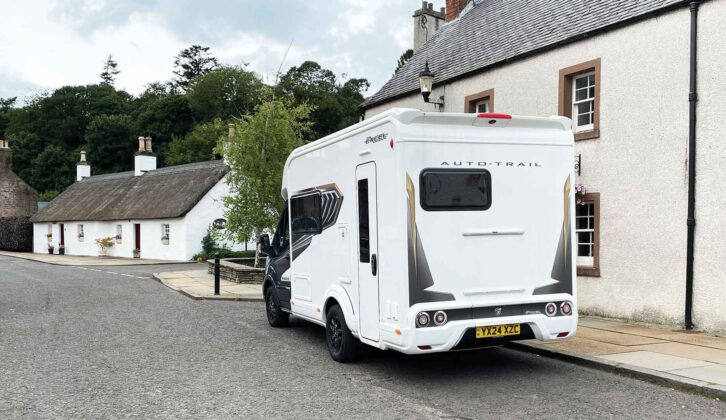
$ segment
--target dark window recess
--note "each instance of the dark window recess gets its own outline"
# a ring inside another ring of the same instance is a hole
[[[321,197],[319,192],[315,193],[291,198],[291,215],[292,233],[297,234],[317,234],[321,233]]]
[[[369,263],[370,259],[369,221],[368,185],[368,179],[362,179],[358,181],[358,208],[359,230],[359,258],[360,262]]]
[[[469,170],[429,169],[422,171],[420,181],[420,199],[421,207],[426,210],[451,210],[456,211],[479,210],[487,210],[491,205],[491,176],[488,170]]]
[[[288,216],[287,206],[285,208],[282,214],[275,234],[271,245],[277,254],[284,252],[284,250],[288,248],[289,244]]]

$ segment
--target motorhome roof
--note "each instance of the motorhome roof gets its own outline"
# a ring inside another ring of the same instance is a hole
[[[432,128],[459,126],[463,129],[471,129],[471,127],[492,128],[551,130],[571,133],[571,119],[562,116],[542,117],[512,116],[507,114],[487,114],[424,112],[419,110],[406,108],[393,108],[351,126],[293,150],[287,160],[283,176],[281,192],[282,196],[286,199],[287,171],[292,160],[300,156],[349,138],[358,133],[386,123],[392,122],[403,130],[408,131],[405,127],[411,127],[411,133],[415,130],[413,126],[419,125],[428,126],[416,134],[420,141],[425,132],[433,141],[441,137]],[[405,142],[407,138],[406,134],[399,133],[396,142]],[[570,133],[568,143],[572,142]]]

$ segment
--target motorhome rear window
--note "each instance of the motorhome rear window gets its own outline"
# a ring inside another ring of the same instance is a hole
[[[482,169],[474,170],[428,169],[421,172],[420,180],[420,201],[422,209],[432,211],[443,210],[458,211],[487,210],[491,205],[491,176],[488,170]]]
[[[290,206],[291,216],[291,230],[293,234],[318,234],[322,232],[321,217],[321,196],[319,192],[308,194],[296,197],[292,197]]]

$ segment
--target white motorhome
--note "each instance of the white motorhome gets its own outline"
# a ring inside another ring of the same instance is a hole
[[[290,314],[325,327],[328,347],[334,360],[351,361],[360,342],[379,348],[415,354],[494,346],[518,339],[556,340],[574,335],[577,324],[576,290],[573,257],[574,232],[573,137],[569,119],[562,117],[539,118],[491,114],[427,113],[410,109],[394,109],[294,150],[286,161],[281,192],[287,204],[273,239],[262,235],[262,248],[269,257],[264,289],[268,319],[272,326],[285,326]]]

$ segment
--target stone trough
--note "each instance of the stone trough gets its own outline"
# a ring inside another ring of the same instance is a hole
[[[265,268],[253,268],[254,258],[231,258],[220,260],[220,279],[242,284],[263,284]],[[208,260],[208,273],[214,274],[214,260]]]

